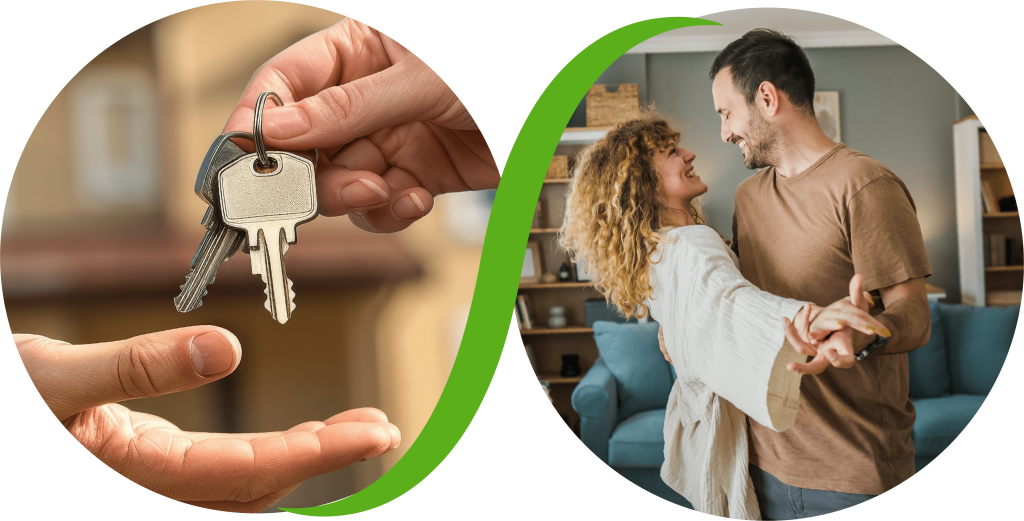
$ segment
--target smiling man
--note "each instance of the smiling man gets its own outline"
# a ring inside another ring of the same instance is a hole
[[[739,258],[742,274],[760,289],[785,297],[827,305],[848,294],[848,282],[855,273],[865,276],[862,289],[881,296],[881,314],[876,317],[893,334],[888,339],[854,333],[854,350],[829,359],[816,357],[801,384],[801,401],[796,423],[782,434],[750,421],[750,473],[764,519],[791,519],[823,514],[857,504],[894,487],[914,474],[914,449],[910,434],[916,414],[909,397],[908,351],[921,347],[929,339],[931,323],[923,279],[931,273],[913,201],[904,183],[886,167],[868,156],[829,139],[818,127],[813,108],[814,76],[805,53],[790,37],[767,29],[755,29],[727,46],[716,58],[711,70],[715,108],[722,120],[721,138],[739,147],[746,168],[760,170],[737,187],[732,244]]]

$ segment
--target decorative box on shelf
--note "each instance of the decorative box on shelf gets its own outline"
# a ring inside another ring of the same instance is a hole
[[[613,125],[624,116],[639,109],[639,89],[638,84],[624,83],[626,84],[595,84],[590,88],[586,97],[586,119],[588,127],[601,127]]]
[[[554,155],[546,174],[546,179],[566,179],[568,176],[568,156],[564,155]]]

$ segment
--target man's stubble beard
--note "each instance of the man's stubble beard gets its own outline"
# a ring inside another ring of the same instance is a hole
[[[746,138],[747,156],[744,160],[744,166],[749,169],[754,170],[777,165],[778,161],[778,151],[780,139],[779,129],[762,117],[756,106],[750,105],[750,119]]]

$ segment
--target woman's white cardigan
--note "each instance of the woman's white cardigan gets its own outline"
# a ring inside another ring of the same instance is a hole
[[[660,324],[677,376],[668,401],[665,423],[665,460],[660,474],[666,483],[690,501],[699,512],[741,519],[761,519],[748,468],[747,416],[779,432],[793,425],[799,405],[799,375],[784,369],[788,362],[807,360],[795,352],[784,338],[782,317],[793,318],[805,303],[760,291],[740,275],[736,257],[713,229],[695,224],[662,232],[673,242],[659,247],[650,270],[653,293],[648,302],[653,316]]]

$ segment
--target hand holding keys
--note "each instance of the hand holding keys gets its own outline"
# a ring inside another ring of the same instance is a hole
[[[202,305],[202,297],[206,295],[206,286],[212,283],[220,265],[245,243],[244,249],[250,256],[253,273],[261,276],[266,285],[266,306],[274,319],[283,324],[290,318],[295,307],[292,283],[286,276],[284,257],[289,245],[297,242],[296,226],[316,218],[317,205],[314,161],[290,152],[266,152],[263,142],[261,124],[263,108],[266,98],[271,97],[280,105],[280,99],[272,92],[263,92],[258,99],[253,134],[237,132],[220,136],[215,140],[202,165],[196,183],[196,194],[210,206],[202,221],[207,231],[193,259],[190,273],[175,304],[179,311],[188,312]],[[234,137],[249,138],[256,144],[257,153],[246,154],[229,140]]]

